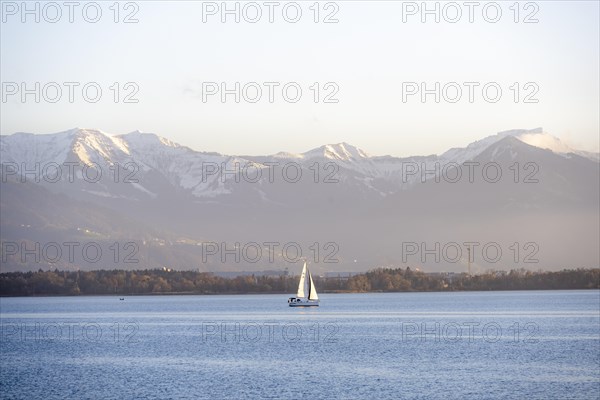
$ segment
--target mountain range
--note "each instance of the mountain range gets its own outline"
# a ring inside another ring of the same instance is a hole
[[[77,128],[54,134],[17,133],[0,137],[0,159],[2,163],[1,204],[2,271],[45,268],[169,268],[220,271],[277,269],[297,265],[296,250],[300,249],[318,271],[357,271],[379,266],[408,266],[429,271],[466,271],[468,254],[472,252],[471,268],[475,271],[518,268],[551,269],[599,266],[600,154],[575,150],[541,129],[505,131],[437,155],[407,157],[373,156],[347,143],[329,144],[299,154],[283,152],[267,156],[238,156],[196,151],[157,135],[138,131],[123,135],[110,135],[97,130]],[[74,259],[55,256],[56,250],[47,243],[57,243],[63,252],[68,241],[99,244],[104,256],[95,261],[75,250]],[[37,241],[41,260],[14,251],[14,244],[34,246]],[[43,254],[44,247],[54,255]]]

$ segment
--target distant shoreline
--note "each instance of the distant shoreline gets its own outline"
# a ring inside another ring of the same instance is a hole
[[[159,297],[163,296],[167,297],[174,296],[245,296],[270,295],[294,296],[296,294],[289,292],[244,292],[234,293],[230,292],[210,293],[184,292],[166,292],[162,293],[152,293],[108,294],[59,294],[21,295],[17,296],[0,294],[0,298],[19,298],[34,297],[38,298],[47,297],[110,297],[119,298],[130,297],[153,296]],[[565,289],[558,288],[556,289],[505,289],[483,290],[441,290],[419,291],[371,291],[367,292],[353,291],[321,291],[320,294],[334,295],[343,294],[383,294],[406,293],[455,293],[478,292],[482,293],[489,292],[521,292],[525,291],[529,292],[538,291],[600,291],[600,288],[587,288]]]
[[[0,297],[108,296],[119,297],[149,295],[257,295],[264,294],[295,295],[299,277],[283,275],[277,276],[256,276],[252,275],[227,278],[204,272],[186,271],[144,270],[46,271],[34,272],[12,272],[0,273]],[[571,290],[600,289],[600,268],[539,272],[522,270],[500,271],[477,275],[460,274],[432,275],[408,268],[380,268],[348,277],[315,277],[315,285],[320,294],[370,293],[464,292],[478,291]]]
[[[0,298],[46,298],[67,297],[71,298],[76,297],[112,297],[116,298],[149,296],[154,297],[198,296],[205,296],[209,297],[218,296],[246,296],[269,295],[279,295],[294,296],[294,293],[211,293],[185,293],[176,292],[172,293],[144,293],[116,295],[110,294],[80,294],[76,295],[60,294],[28,295],[13,296],[0,294]],[[488,290],[466,290],[444,291],[414,291],[392,292],[373,291],[369,292],[322,292],[321,294],[333,295],[342,294],[380,294],[435,293],[470,293],[509,292],[537,292],[560,291],[600,291],[600,288],[585,288],[583,289],[522,289]]]

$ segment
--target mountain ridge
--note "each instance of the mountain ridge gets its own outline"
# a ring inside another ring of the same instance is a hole
[[[40,134],[36,133],[17,132],[9,135],[0,135],[0,139],[8,140],[12,137],[31,137],[60,138],[67,136],[74,139],[78,137],[84,138],[88,135],[95,137],[107,137],[126,153],[127,148],[126,144],[133,142],[137,145],[147,147],[154,145],[162,145],[175,148],[184,148],[197,153],[217,155],[225,155],[225,153],[200,151],[175,142],[163,136],[153,133],[142,132],[138,130],[123,134],[113,135],[97,129],[79,128],[73,128],[62,132]],[[452,153],[462,150],[478,151],[507,136],[512,136],[530,145],[551,150],[558,154],[565,154],[572,153],[588,157],[596,160],[600,154],[586,151],[573,149],[558,138],[547,133],[541,128],[532,129],[516,129],[499,132],[495,135],[490,135],[470,143],[464,147],[452,147],[438,156],[445,159],[452,159]],[[317,156],[345,161],[352,159],[410,158],[433,156],[429,155],[395,156],[391,155],[372,156],[363,150],[346,142],[325,144],[301,153],[295,153],[283,151],[270,155],[261,156],[233,155],[228,156],[244,158],[267,157],[292,158],[305,159]]]
[[[599,240],[600,164],[593,157],[557,151],[566,149],[541,129],[505,131],[438,155],[405,157],[373,156],[347,143],[321,146],[303,153],[281,153],[263,156],[240,156],[197,151],[152,134],[137,132],[112,137],[98,130],[74,129],[53,135],[18,134],[0,137],[0,154],[2,162],[1,240],[53,240],[58,233],[52,226],[60,226],[62,232],[96,231],[102,238],[138,237],[146,265],[208,270],[259,270],[277,267],[271,263],[222,262],[220,257],[204,262],[201,244],[210,240],[234,248],[236,243],[296,242],[307,253],[318,251],[322,263],[324,255],[334,256],[339,263],[314,267],[323,270],[357,271],[378,265],[401,265],[433,270],[463,271],[466,267],[464,257],[455,263],[416,258],[402,261],[402,243],[424,243],[430,249],[435,243],[481,241],[502,244],[504,257],[502,265],[479,260],[471,265],[476,269],[515,267],[509,256],[515,244],[537,243],[541,268],[598,266],[600,257],[596,246]],[[44,201],[61,202],[60,198],[27,187],[38,184],[52,193],[67,196],[77,218],[69,221],[69,209],[43,205]],[[66,173],[55,180],[50,163],[75,163],[74,176]],[[143,244],[147,237],[139,232],[152,229],[156,245]],[[18,200],[24,196],[39,196],[38,203]],[[537,147],[527,143],[532,137],[540,139]],[[571,249],[575,254],[565,254],[564,247]],[[548,142],[556,151],[544,148]],[[90,209],[90,219],[86,219],[86,208]],[[284,262],[279,254],[277,266]],[[24,178],[19,168],[26,168]],[[129,227],[140,226],[133,233]]]

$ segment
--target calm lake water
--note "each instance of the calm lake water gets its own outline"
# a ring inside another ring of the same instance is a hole
[[[117,297],[0,298],[0,398],[46,398],[215,398],[290,398],[441,399],[451,398],[596,399],[600,396],[600,291],[526,291],[508,292],[416,293],[322,295],[320,308],[288,308],[286,295],[206,296],[128,296],[122,301]]]

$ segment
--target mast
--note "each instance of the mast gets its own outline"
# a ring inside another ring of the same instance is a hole
[[[471,277],[471,249],[470,244],[468,247],[467,245],[468,253],[468,276]]]

